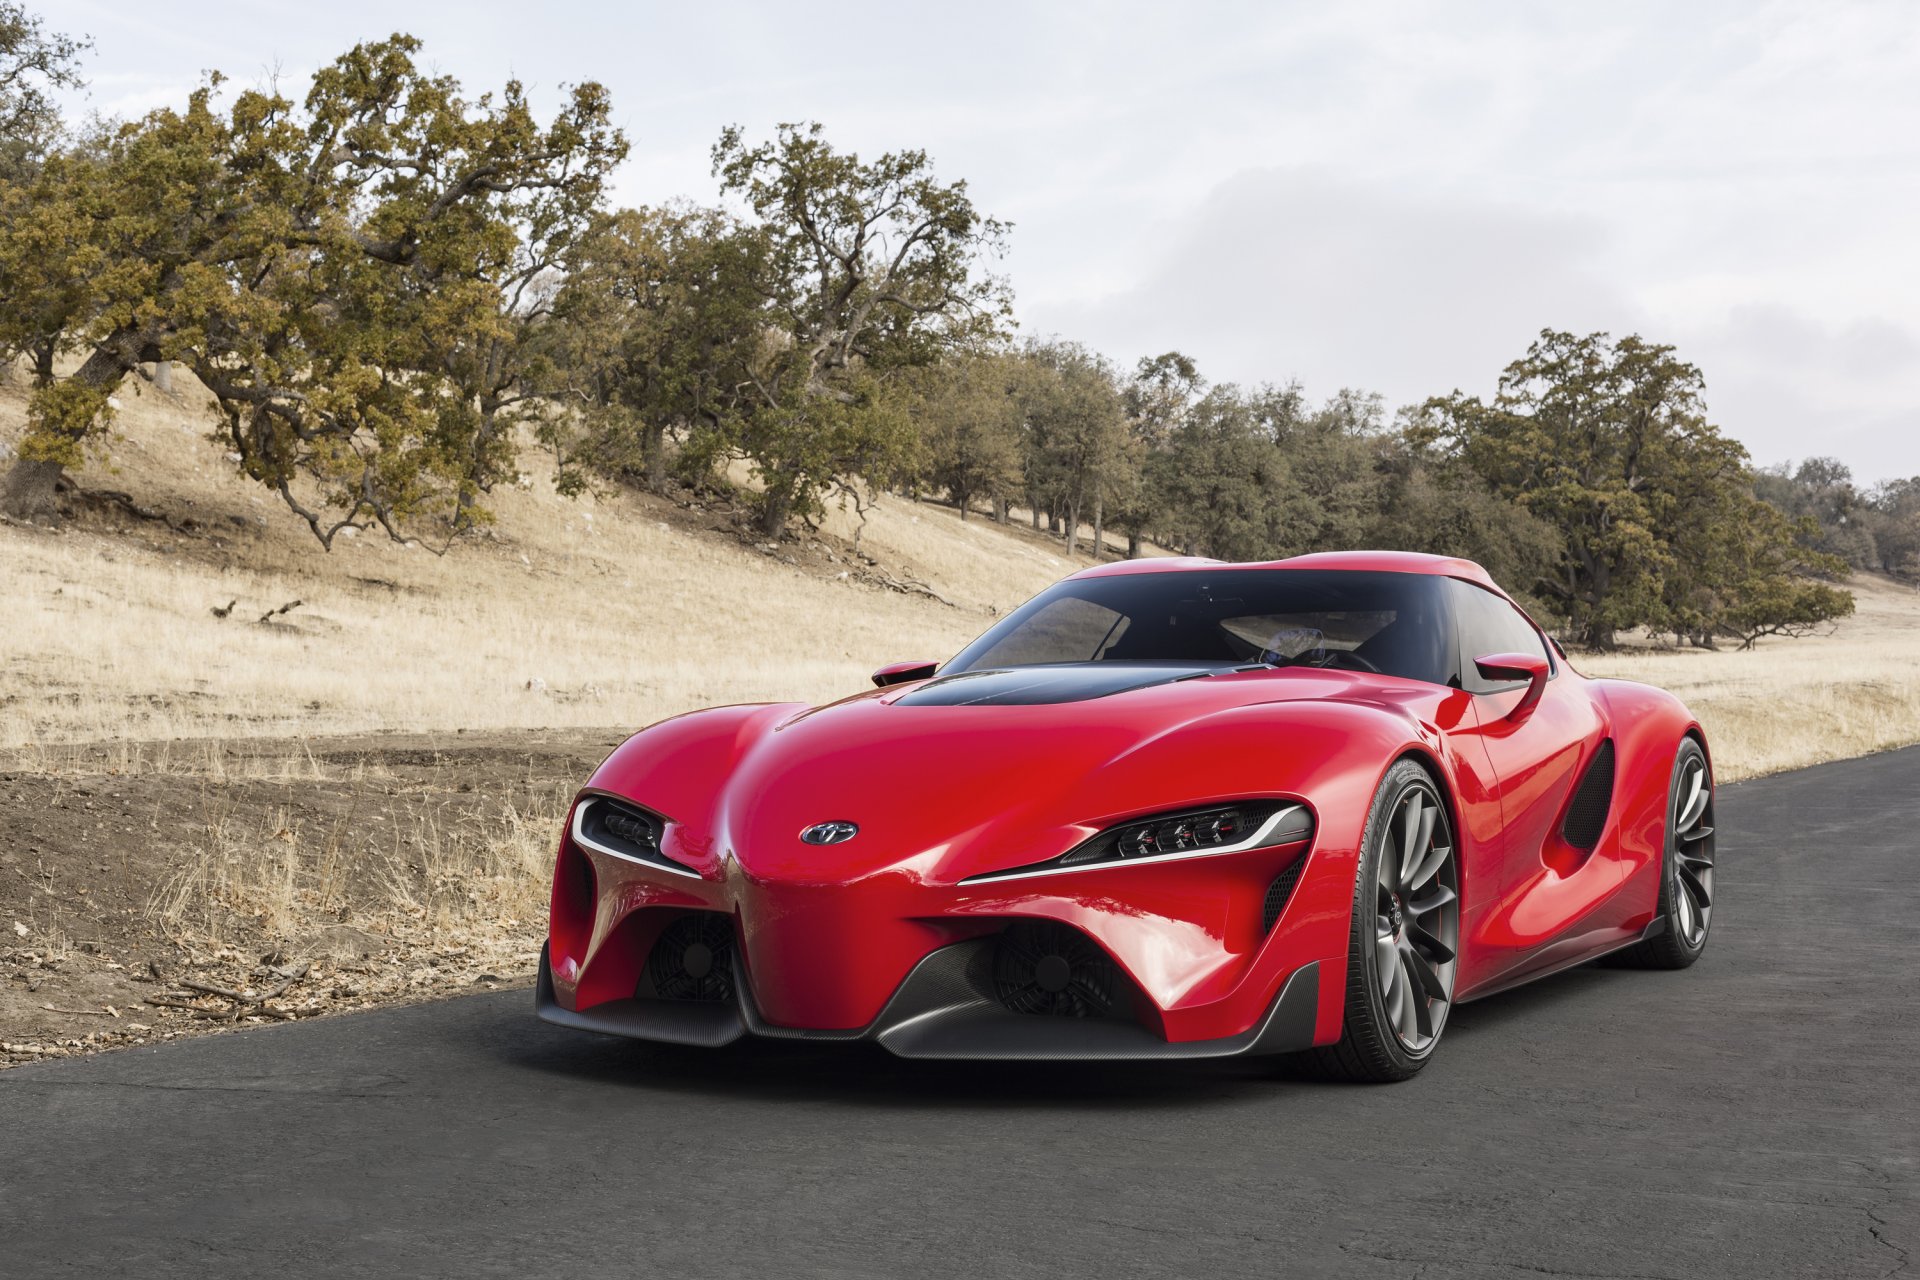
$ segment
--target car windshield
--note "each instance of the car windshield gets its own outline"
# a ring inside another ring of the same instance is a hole
[[[942,668],[942,675],[1018,666],[1102,662],[1309,666],[1371,671],[1446,685],[1455,677],[1440,578],[1421,574],[1322,570],[1224,569],[1217,571],[1150,572],[1074,579],[1056,585],[1006,617]]]

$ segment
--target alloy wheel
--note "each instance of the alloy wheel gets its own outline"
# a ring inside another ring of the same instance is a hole
[[[1412,1055],[1424,1054],[1438,1038],[1451,1005],[1459,924],[1458,874],[1450,824],[1438,797],[1426,784],[1416,783],[1404,790],[1383,832],[1383,844],[1377,861],[1375,951],[1380,996],[1387,1020],[1403,1048]]]
[[[1712,793],[1705,761],[1696,754],[1685,761],[1680,785],[1676,788],[1673,817],[1675,880],[1673,899],[1673,927],[1689,950],[1703,946],[1711,921],[1714,869],[1714,831],[1712,825]]]

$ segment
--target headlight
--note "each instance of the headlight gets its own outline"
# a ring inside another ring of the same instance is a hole
[[[1123,823],[1107,829],[1058,857],[1043,862],[967,877],[963,884],[1065,872],[1126,863],[1144,863],[1215,855],[1295,843],[1307,839],[1313,831],[1312,817],[1302,804],[1274,800],[1258,800],[1173,811]]]
[[[661,849],[667,819],[631,804],[602,796],[594,796],[580,801],[575,810],[571,836],[577,845],[609,856],[697,878],[699,873],[667,856]]]

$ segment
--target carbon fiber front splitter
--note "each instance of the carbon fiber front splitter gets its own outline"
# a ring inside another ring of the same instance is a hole
[[[765,1022],[755,1009],[747,983],[736,973],[734,1003],[629,999],[604,1002],[582,1011],[565,1010],[556,999],[546,949],[542,950],[536,994],[537,1015],[553,1024],[638,1039],[717,1048],[748,1035],[775,1039],[825,1041],[874,1041],[899,1057],[924,1059],[1085,1060],[1198,1059],[1291,1052],[1312,1047],[1318,1012],[1318,961],[1294,971],[1260,1022],[1240,1036],[1172,1043],[1129,1020],[1052,1017],[1013,1013],[992,994],[990,938],[955,943],[930,953],[917,964],[870,1026],[854,1030],[822,1031],[778,1027]]]

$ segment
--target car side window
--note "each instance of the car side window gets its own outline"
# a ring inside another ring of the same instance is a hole
[[[1458,579],[1450,579],[1448,587],[1453,599],[1459,634],[1462,685],[1469,692],[1479,694],[1501,692],[1519,687],[1516,682],[1490,682],[1481,677],[1474,665],[1475,658],[1500,653],[1529,653],[1544,656],[1552,668],[1557,666],[1540,632],[1508,602],[1488,591]]]

